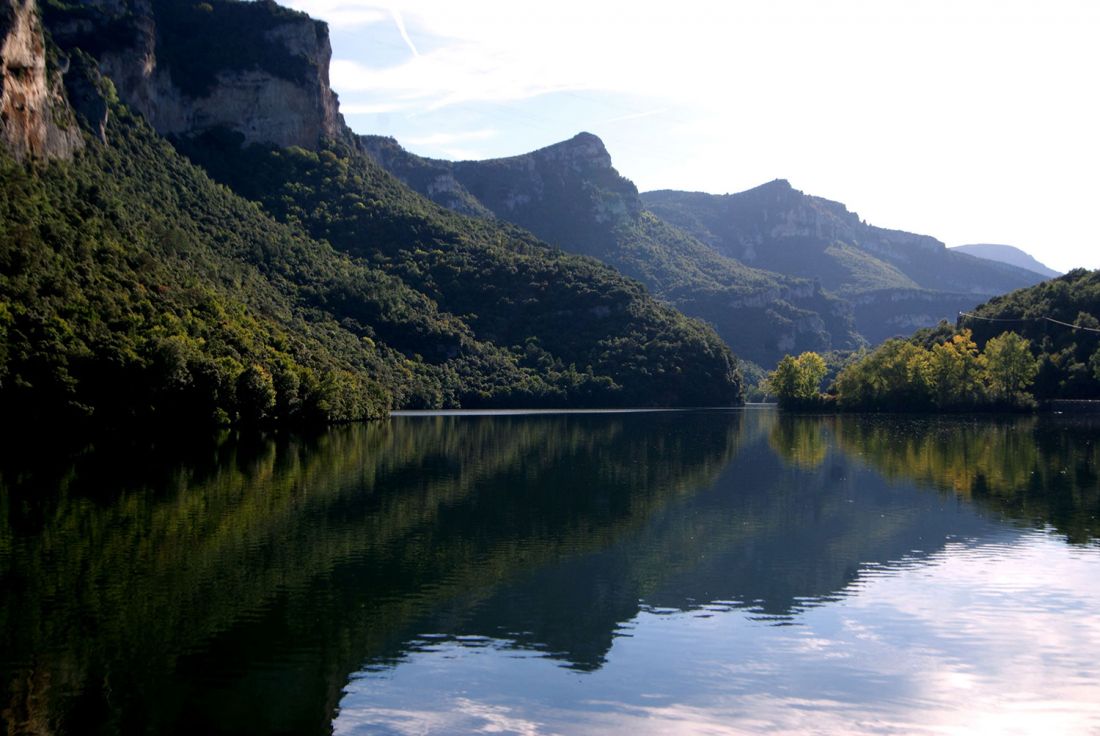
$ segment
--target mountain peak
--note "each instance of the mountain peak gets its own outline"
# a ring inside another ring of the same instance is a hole
[[[612,169],[611,157],[602,140],[596,135],[586,132],[580,132],[571,138],[535,151],[531,155],[544,160],[553,159],[569,162],[575,168],[583,165],[587,168]]]
[[[777,178],[756,188],[762,190],[794,191],[793,187],[787,179],[781,178]]]

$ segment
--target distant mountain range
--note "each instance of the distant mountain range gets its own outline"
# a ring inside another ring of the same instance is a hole
[[[652,291],[689,315],[708,320],[739,356],[769,366],[785,353],[809,350],[849,349],[949,319],[991,296],[1036,283],[1043,278],[1032,271],[950,250],[934,238],[870,226],[841,204],[802,193],[781,179],[739,194],[723,195],[672,191],[640,192],[613,168],[610,155],[598,137],[583,132],[569,140],[527,154],[495,160],[452,162],[423,158],[404,150],[394,139],[363,135],[360,143],[383,166],[409,186],[442,205],[469,215],[507,220],[566,250],[592,256],[643,282]]]
[[[1014,246],[1001,244],[969,244],[953,247],[952,250],[985,259],[1004,263],[1038,273],[1045,278],[1054,278],[1063,274],[1048,267],[1023,250]]]

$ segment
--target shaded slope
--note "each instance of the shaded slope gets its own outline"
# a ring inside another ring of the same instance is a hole
[[[575,383],[584,402],[602,405],[684,405],[727,404],[740,401],[740,377],[732,355],[710,328],[656,302],[641,286],[594,260],[568,256],[541,243],[528,233],[492,220],[467,218],[447,211],[413,193],[354,147],[337,144],[319,153],[254,145],[241,147],[238,142],[205,135],[176,143],[220,180],[267,208],[277,219],[302,225],[309,233],[358,258],[368,259],[433,300],[442,310],[460,317],[478,339],[509,347],[521,366],[557,371]]]
[[[786,180],[777,180],[738,194],[721,195],[667,190],[643,193],[643,203],[661,217],[688,230],[720,252],[749,264],[783,272],[796,267],[809,272],[820,270],[825,287],[840,292],[874,289],[917,287],[939,291],[995,295],[1037,282],[1036,275],[1025,270],[972,257],[948,248],[932,237],[870,226],[840,203],[807,195],[792,188]],[[856,257],[862,261],[861,267],[843,266]],[[849,245],[852,249],[829,250],[836,245]]]

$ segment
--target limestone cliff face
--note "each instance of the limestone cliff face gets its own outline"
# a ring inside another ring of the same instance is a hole
[[[919,328],[934,326],[943,319],[954,324],[959,312],[973,310],[981,301],[981,297],[974,294],[940,292],[916,289],[886,289],[861,293],[851,298],[857,328],[872,343],[878,343],[892,337],[906,337]]]
[[[348,136],[328,77],[331,48],[326,25],[268,2],[233,2],[226,0],[204,3],[179,2],[175,0],[85,0],[78,13],[55,11],[47,18],[52,35],[64,49],[80,48],[95,57],[103,74],[112,80],[121,99],[144,116],[162,135],[193,136],[214,129],[229,129],[241,135],[246,143],[263,143],[316,149],[322,139]]]
[[[15,157],[68,158],[82,145],[82,139],[62,92],[61,69],[51,74],[47,67],[46,45],[34,0],[0,0],[0,140]]]

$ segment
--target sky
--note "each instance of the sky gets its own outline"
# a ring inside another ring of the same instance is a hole
[[[1055,269],[1100,268],[1100,210],[1100,3],[1090,0],[799,0],[619,2],[568,0],[540,3],[505,0],[283,0],[330,25],[333,50],[331,80],[347,122],[358,133],[392,136],[414,154],[454,160],[501,157],[532,151],[587,131],[602,138],[617,170],[643,190],[675,189],[721,193],[742,191],[780,177],[806,193],[841,201],[871,224],[936,236],[947,244],[1006,243],[1022,248]]]

